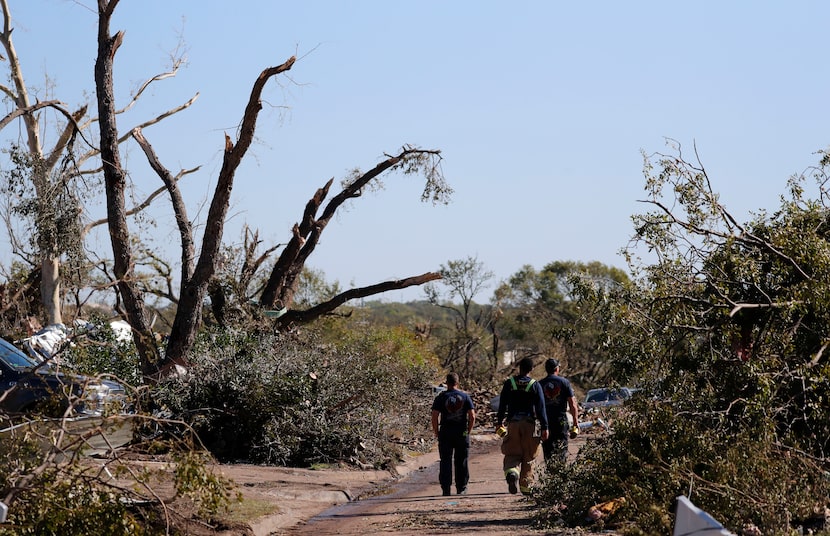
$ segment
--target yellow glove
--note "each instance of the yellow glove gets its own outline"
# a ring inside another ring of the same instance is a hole
[[[576,438],[579,434],[579,428],[576,424],[571,428],[570,433],[570,438],[572,439]]]
[[[506,427],[502,425],[497,428],[495,432],[498,436],[504,438],[507,434],[507,429]]]

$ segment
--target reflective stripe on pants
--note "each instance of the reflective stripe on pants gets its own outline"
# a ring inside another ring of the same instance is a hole
[[[534,435],[536,426],[535,421],[525,420],[507,422],[508,434],[502,441],[501,451],[504,456],[503,465],[505,476],[510,472],[519,472],[519,486],[524,491],[529,490],[532,482],[532,464],[538,453],[540,442],[540,437]]]

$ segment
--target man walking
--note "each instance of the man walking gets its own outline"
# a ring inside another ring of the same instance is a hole
[[[433,402],[432,409],[432,430],[438,441],[438,445],[440,461],[439,470],[439,481],[444,496],[450,496],[454,466],[455,472],[455,479],[457,494],[466,494],[469,477],[468,464],[470,440],[470,434],[475,422],[475,410],[473,402],[469,395],[458,388],[459,379],[458,373],[448,373],[446,379],[447,389],[437,395]]]
[[[548,423],[542,390],[539,384],[529,376],[533,368],[532,358],[525,358],[518,362],[518,374],[509,378],[504,382],[500,395],[495,427],[500,428],[506,417],[507,433],[502,440],[501,451],[504,455],[503,466],[509,492],[513,494],[517,493],[517,482],[524,495],[529,495],[532,481],[532,464],[538,453],[540,438],[535,435],[536,421],[539,420],[542,442],[548,438]]]
[[[548,375],[540,381],[544,395],[546,410],[550,426],[550,433],[548,439],[542,442],[542,448],[545,461],[549,462],[555,455],[557,460],[563,463],[567,462],[569,431],[567,414],[569,410],[573,419],[573,426],[578,429],[578,412],[573,390],[569,380],[559,375],[560,371],[560,364],[557,359],[550,358],[545,361],[545,369]]]

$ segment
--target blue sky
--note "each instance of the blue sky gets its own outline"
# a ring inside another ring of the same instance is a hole
[[[144,133],[170,170],[203,166],[185,181],[192,219],[201,216],[221,162],[223,132],[233,133],[254,80],[262,69],[298,55],[289,80],[269,86],[258,128],[258,140],[238,173],[226,241],[238,241],[241,224],[249,223],[270,243],[284,243],[306,200],[330,178],[341,179],[353,168],[368,169],[406,143],[442,151],[444,175],[456,191],[448,207],[420,203],[421,180],[412,177],[386,176],[384,190],[358,200],[331,223],[309,264],[348,288],[433,271],[450,260],[476,256],[501,281],[526,264],[539,268],[554,260],[597,261],[624,268],[619,252],[632,234],[631,215],[645,210],[641,152],[666,151],[666,137],[697,150],[724,204],[742,221],[754,210],[776,208],[789,176],[817,163],[816,151],[828,148],[826,30],[830,4],[824,2],[712,1],[684,2],[523,2],[371,1],[335,2],[122,0],[112,29],[127,31],[116,60],[117,94],[123,104],[140,81],[162,70],[181,36],[189,62],[176,78],[159,83],[120,123],[122,131],[200,92],[192,108]],[[29,85],[44,88],[44,73],[54,82],[53,96],[75,108],[93,88],[96,18],[93,0],[12,0],[14,38]],[[138,191],[150,192],[160,184],[134,145],[125,158]],[[165,204],[154,209],[159,222],[152,237],[161,249],[176,241],[174,225]],[[421,289],[384,294],[389,301],[420,299]]]

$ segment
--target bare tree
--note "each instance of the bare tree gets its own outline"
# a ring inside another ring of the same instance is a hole
[[[15,206],[8,199],[4,217],[15,255],[27,262],[40,277],[31,277],[32,281],[40,281],[41,300],[47,323],[54,324],[63,322],[62,307],[62,266],[65,254],[79,254],[81,241],[89,230],[107,221],[100,220],[83,225],[81,219],[83,201],[79,196],[80,186],[77,180],[80,176],[96,174],[100,169],[80,169],[84,163],[100,155],[100,151],[85,135],[98,118],[87,117],[88,107],[85,103],[72,112],[59,100],[32,100],[12,38],[12,19],[8,0],[0,0],[3,17],[3,25],[0,38],[9,68],[10,85],[0,84],[0,89],[14,104],[15,108],[5,117],[0,120],[0,129],[21,118],[27,145],[12,151],[17,154],[19,171],[19,181],[29,183],[34,193],[33,202],[29,202],[25,214],[33,223],[33,249],[15,236],[12,211],[21,213],[21,205]],[[57,138],[49,148],[44,147],[41,111],[48,108],[57,112]],[[115,112],[120,114],[132,107],[151,84],[176,75],[182,59],[176,58],[170,71],[155,75],[144,82],[126,106]],[[195,96],[187,102],[140,124],[144,126],[156,123],[190,106],[195,100]],[[160,192],[154,192],[144,201],[126,212],[132,214],[144,209]],[[74,147],[79,139],[83,142],[82,147]],[[180,176],[191,171],[181,171]]]
[[[292,68],[296,60],[293,56],[280,65],[264,69],[254,82],[235,141],[225,134],[223,162],[211,200],[198,257],[193,231],[180,190],[172,175],[159,160],[140,128],[132,129],[131,135],[143,150],[152,168],[162,180],[171,199],[181,242],[181,277],[177,311],[162,359],[153,339],[143,301],[143,293],[135,278],[135,256],[131,248],[124,197],[127,177],[120,160],[113,87],[113,66],[115,55],[123,39],[123,31],[110,35],[110,21],[119,0],[99,0],[98,56],[95,71],[99,115],[101,155],[107,199],[107,216],[114,258],[114,277],[130,323],[137,333],[136,342],[145,379],[152,380],[164,375],[175,365],[187,366],[187,357],[202,322],[203,305],[219,262],[224,226],[237,169],[253,140],[265,85],[272,79]],[[444,181],[440,168],[440,151],[404,147],[398,155],[389,156],[366,174],[356,173],[344,182],[341,192],[331,199],[320,215],[316,216],[333,181],[320,188],[306,205],[301,222],[295,225],[291,239],[276,262],[261,296],[260,304],[267,308],[279,308],[278,328],[309,321],[331,312],[348,300],[420,284],[440,278],[439,274],[430,272],[416,276],[346,291],[304,311],[289,310],[293,302],[299,276],[308,257],[317,245],[321,234],[337,209],[350,199],[359,197],[367,186],[385,172],[395,170],[404,173],[424,173],[427,182],[421,199],[445,203],[452,190]]]
[[[463,362],[463,372],[468,378],[474,370],[474,361],[488,355],[488,341],[492,352],[492,367],[488,367],[491,373],[495,371],[498,348],[498,338],[495,326],[500,314],[498,308],[477,306],[473,299],[488,286],[494,275],[475,256],[460,260],[452,260],[441,267],[442,284],[446,290],[443,294],[436,285],[430,285],[425,288],[428,301],[432,304],[451,312],[456,322],[455,330],[443,350],[445,367],[453,368],[459,360]],[[460,299],[461,303],[455,303],[455,299]]]
[[[452,191],[444,180],[440,170],[440,151],[424,150],[406,146],[396,155],[388,157],[365,174],[357,173],[343,184],[342,190],[327,203],[319,217],[315,217],[334,181],[330,180],[307,202],[301,223],[295,225],[292,231],[292,237],[275,264],[262,293],[260,301],[263,306],[286,312],[278,318],[278,325],[286,326],[296,322],[307,322],[332,311],[347,301],[389,291],[427,283],[441,278],[440,274],[432,272],[357,289],[352,289],[306,311],[291,310],[301,273],[306,261],[319,243],[320,236],[335,213],[347,200],[360,197],[364,189],[373,181],[377,181],[384,172],[398,170],[408,173],[423,173],[426,181],[421,200],[431,199],[435,202],[445,202]]]
[[[25,127],[27,150],[31,157],[31,179],[39,203],[35,215],[40,274],[41,298],[49,324],[62,322],[60,303],[60,256],[66,246],[60,243],[55,214],[65,189],[66,176],[50,177],[58,162],[60,156],[71,139],[75,123],[87,113],[85,105],[67,116],[72,120],[67,122],[55,145],[48,151],[44,150],[38,117],[35,111],[46,106],[59,106],[55,100],[32,105],[29,93],[12,39],[11,16],[7,0],[0,0],[4,19],[0,40],[7,56],[11,85],[0,85],[0,89],[16,106],[15,113],[21,116]]]

